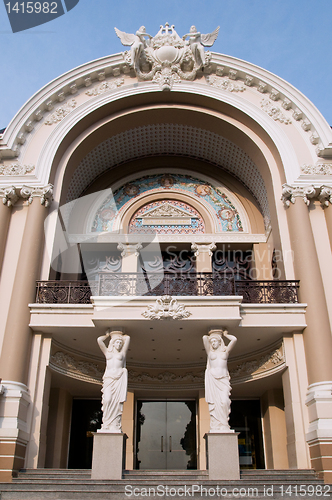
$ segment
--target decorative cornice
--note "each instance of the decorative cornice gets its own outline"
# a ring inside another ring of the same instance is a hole
[[[139,251],[143,248],[141,243],[133,244],[125,243],[121,243],[121,242],[117,244],[117,249],[121,251],[121,256],[124,257],[128,256],[133,254],[138,257],[139,255]]]
[[[316,195],[316,188],[313,186],[307,186],[303,187],[295,186],[290,186],[287,184],[283,184],[282,189],[282,194],[281,199],[286,207],[290,207],[290,204],[295,204],[296,198],[301,197],[307,206],[309,206],[311,201]]]
[[[209,244],[205,244],[195,243],[195,242],[191,244],[191,248],[195,253],[193,254],[197,257],[198,257],[200,253],[208,253],[209,256],[212,256],[214,251],[217,249],[216,244],[213,242]]]
[[[49,184],[44,187],[38,187],[34,188],[30,186],[23,186],[20,191],[20,195],[23,199],[27,199],[28,203],[31,204],[34,198],[39,197],[41,205],[43,205],[47,208],[51,203],[53,199],[53,184]]]
[[[231,78],[231,69],[230,71],[230,77],[220,78],[219,76],[211,75],[207,77],[206,78],[207,82],[212,86],[218,89],[227,91],[232,92],[242,92],[246,90],[244,83],[237,84],[233,82],[234,78]]]
[[[52,125],[59,122],[64,118],[76,107],[77,103],[74,98],[63,105],[57,108],[45,122],[45,125]],[[54,107],[53,106],[48,109],[50,110]]]
[[[230,369],[231,380],[241,379],[245,378],[252,377],[256,374],[272,369],[279,365],[283,364],[285,361],[283,345],[272,351],[264,354],[258,358],[243,362],[239,364],[235,367]]]
[[[35,166],[31,165],[21,165],[17,163],[13,163],[15,164],[0,166],[0,175],[9,176],[14,176],[25,175],[31,172],[35,169]]]
[[[167,319],[175,319],[179,320],[187,318],[192,314],[190,312],[185,310],[185,306],[178,303],[177,300],[168,295],[164,295],[156,299],[155,304],[153,305],[149,305],[147,310],[142,313],[145,318],[153,320],[158,319],[158,320]]]
[[[332,203],[332,187],[328,186],[321,186],[318,198],[322,205],[328,207],[330,203],[331,205]]]
[[[116,89],[124,84],[124,78],[119,78],[117,79],[113,79],[109,81],[106,81],[102,83],[97,85],[90,90],[89,90],[84,93],[90,97],[100,95],[106,92]]]
[[[19,197],[16,192],[16,190],[15,186],[9,186],[11,187],[4,188],[0,188],[0,195],[2,199],[3,204],[9,207],[14,206]]]
[[[278,121],[285,124],[291,124],[292,122],[290,119],[285,116],[280,107],[270,100],[266,98],[263,98],[260,104],[262,109],[262,110],[266,112],[269,116],[273,118],[273,120]]]
[[[303,174],[308,175],[332,175],[332,164],[324,163],[315,165],[309,165],[306,164],[300,167]]]
[[[83,359],[78,359],[62,351],[58,351],[50,357],[50,366],[53,370],[71,377],[93,383],[101,384],[101,381],[103,373],[103,369],[96,364],[82,360]]]

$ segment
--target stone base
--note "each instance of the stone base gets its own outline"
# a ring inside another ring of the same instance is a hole
[[[93,433],[94,436],[92,464],[91,479],[116,480],[122,479],[122,473],[125,466],[124,462],[125,460],[125,442],[127,438],[127,435],[122,433],[109,433],[104,432],[100,433]]]
[[[232,432],[226,433],[209,433],[205,434],[207,455],[207,467],[209,474],[209,480],[239,480],[240,477],[238,442],[238,433]]]

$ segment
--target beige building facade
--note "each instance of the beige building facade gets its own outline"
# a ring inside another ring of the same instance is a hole
[[[230,57],[208,52],[204,63],[170,41],[164,48],[157,44],[152,52],[116,54],[86,64],[63,75],[41,89],[19,111],[0,138],[0,304],[1,310],[0,481],[8,481],[20,468],[91,468],[93,434],[100,426],[101,386],[105,360],[95,340],[108,329],[122,331],[132,337],[127,357],[128,393],[121,424],[127,436],[126,469],[206,469],[205,434],[209,429],[209,411],[204,396],[205,351],[201,338],[212,329],[225,328],[238,339],[229,361],[232,390],[231,426],[239,433],[240,468],[295,469],[313,468],[332,483],[332,275],[332,129],[311,102],[288,83],[255,65]],[[172,30],[166,26],[160,36]]]

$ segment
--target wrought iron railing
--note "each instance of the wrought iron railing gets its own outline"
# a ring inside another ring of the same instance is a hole
[[[180,296],[229,296],[234,295],[243,296],[243,303],[298,303],[298,294],[299,282],[275,280],[271,281],[241,280],[235,280],[233,275],[217,273],[154,273],[145,274],[139,273],[99,273],[99,280],[81,281],[37,281],[36,303],[53,304],[90,304],[90,296],[159,296],[163,295]]]

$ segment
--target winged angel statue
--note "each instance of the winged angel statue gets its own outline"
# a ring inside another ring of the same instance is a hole
[[[123,54],[124,59],[135,71],[137,76],[142,80],[151,80],[159,84],[163,90],[170,90],[174,82],[178,83],[182,80],[194,80],[198,70],[209,64],[211,57],[210,52],[205,52],[204,47],[211,47],[218,36],[219,26],[210,34],[202,34],[198,32],[195,26],[191,27],[189,33],[180,38],[173,26],[166,22],[165,26],[160,26],[159,32],[153,37],[147,33],[144,26],[140,27],[138,31],[134,34],[128,34],[115,28],[115,32],[120,39],[123,45],[131,47],[130,51]]]
[[[142,52],[147,46],[147,42],[145,38],[147,37],[149,38],[148,43],[152,38],[152,36],[146,33],[146,28],[142,25],[136,32],[136,34],[130,34],[123,32],[116,28],[115,29],[116,34],[120,38],[121,42],[124,46],[131,46],[130,53],[130,58],[131,62],[130,64],[136,71],[139,70],[139,60]]]
[[[212,33],[208,34],[202,34],[198,32],[195,26],[191,26],[190,32],[182,37],[184,41],[189,36],[189,42],[192,53],[196,64],[199,68],[206,65],[206,59],[205,55],[204,46],[211,47],[217,38],[220,27],[217,27]]]

